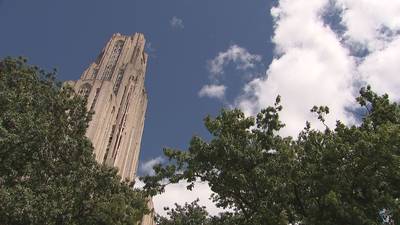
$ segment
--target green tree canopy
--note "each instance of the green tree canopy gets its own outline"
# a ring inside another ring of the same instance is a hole
[[[229,218],[234,219],[235,223],[224,223],[248,225],[252,224],[281,225],[295,224],[314,225],[357,225],[400,224],[400,108],[398,104],[390,102],[387,95],[379,96],[368,87],[362,89],[357,100],[361,107],[357,112],[362,113],[361,122],[357,125],[346,125],[339,120],[333,129],[327,128],[322,131],[313,129],[307,121],[304,129],[296,138],[280,136],[279,131],[284,125],[279,118],[279,113],[282,109],[279,95],[274,105],[263,110],[255,117],[247,117],[239,110],[224,110],[215,118],[209,117],[205,118],[205,125],[212,136],[211,140],[207,141],[199,137],[193,137],[187,151],[165,149],[164,153],[170,160],[169,164],[155,166],[156,175],[144,177],[145,187],[152,195],[163,191],[166,178],[172,183],[187,179],[189,190],[199,180],[208,182],[211,189],[215,194],[211,197],[217,206],[230,209],[234,211]],[[323,123],[330,110],[326,107],[314,107],[312,110]]]
[[[167,217],[157,215],[156,220],[157,225],[192,225],[205,224],[209,224],[208,213],[205,208],[198,205],[198,200],[191,203],[187,203],[183,206],[175,203],[175,208],[170,209],[169,207],[164,208],[167,212]]]
[[[91,142],[84,136],[90,120],[90,114],[86,109],[86,101],[83,97],[77,96],[71,88],[62,86],[56,82],[54,73],[48,73],[36,67],[27,65],[26,60],[6,58],[0,61],[0,224],[5,225],[50,224],[136,224],[147,210],[142,192],[132,190],[132,184],[121,182],[116,170],[97,163],[94,158]]]
[[[199,199],[198,199],[190,203],[186,203],[182,206],[176,203],[175,204],[174,208],[165,207],[167,214],[166,218],[165,216],[156,215],[156,224],[159,225],[232,225],[240,223],[240,218],[236,215],[229,212],[221,213],[217,216],[212,216],[207,212],[206,207],[198,205]]]

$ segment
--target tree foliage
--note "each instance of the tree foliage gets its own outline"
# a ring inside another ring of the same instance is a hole
[[[164,190],[165,182],[159,182],[166,179],[173,183],[182,180],[188,180],[188,190],[199,180],[208,182],[211,189],[215,194],[211,197],[217,206],[235,211],[227,218],[236,221],[224,224],[239,224],[248,225],[252,224],[281,225],[293,224],[316,225],[375,225],[384,223],[393,224],[400,224],[400,108],[398,104],[390,102],[387,95],[379,96],[368,87],[362,89],[357,100],[361,107],[358,111],[362,113],[360,125],[346,125],[339,120],[333,129],[326,127],[323,131],[312,129],[310,123],[306,122],[306,126],[296,139],[289,137],[282,137],[278,131],[285,125],[279,120],[279,113],[282,109],[279,95],[274,105],[263,110],[255,117],[247,117],[239,110],[223,110],[215,119],[209,116],[205,120],[205,125],[212,136],[211,140],[207,141],[197,136],[193,137],[187,151],[165,149],[164,153],[171,161],[166,165],[155,166],[156,175],[142,178],[146,184],[145,188],[153,195]],[[315,113],[323,124],[329,111],[329,107],[314,107],[311,111]]]
[[[198,199],[190,203],[186,203],[182,206],[176,203],[175,204],[174,208],[165,207],[167,214],[166,218],[165,216],[156,215],[156,224],[161,225],[229,225],[238,224],[239,220],[238,216],[234,214],[229,212],[221,213],[217,216],[212,216],[207,212],[206,207],[198,205],[199,199]]]
[[[169,207],[164,208],[167,212],[167,217],[162,216],[158,215],[156,217],[156,223],[160,225],[188,225],[209,224],[208,212],[206,211],[205,207],[199,206],[198,203],[199,199],[191,203],[187,203],[183,206],[175,203],[175,208],[170,209]]]
[[[26,60],[6,58],[0,62],[0,223],[4,225],[49,224],[135,224],[147,210],[142,192],[132,190],[132,184],[121,182],[116,170],[97,163],[94,158],[91,142],[84,136],[91,116],[87,111],[85,99],[74,94],[73,90],[68,87],[63,87],[55,81],[55,75],[26,64]]]

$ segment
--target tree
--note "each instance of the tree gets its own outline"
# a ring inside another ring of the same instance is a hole
[[[156,223],[160,225],[204,225],[209,224],[208,212],[206,211],[205,207],[199,206],[198,203],[199,199],[189,204],[187,203],[183,206],[175,203],[175,208],[170,209],[169,207],[164,208],[167,212],[168,217],[157,215],[156,218]]]
[[[28,224],[136,224],[147,211],[143,193],[132,189],[132,183],[121,182],[116,169],[99,164],[94,160],[92,143],[84,136],[92,115],[86,111],[86,101],[83,97],[77,96],[71,88],[62,86],[55,81],[55,72],[47,73],[34,66],[27,65],[26,60],[6,58],[0,62],[0,220],[2,225]]]
[[[161,225],[227,225],[238,224],[239,220],[239,216],[229,212],[221,213],[217,216],[212,216],[206,211],[206,207],[198,205],[199,199],[198,199],[190,203],[186,203],[182,206],[176,203],[174,208],[170,208],[166,207],[163,209],[167,211],[167,217],[156,215],[156,224]]]
[[[363,113],[360,124],[348,126],[338,120],[334,130],[327,127],[323,131],[312,129],[310,123],[306,121],[306,126],[296,139],[289,137],[281,137],[279,131],[284,125],[279,118],[279,113],[282,109],[279,95],[274,106],[262,110],[255,118],[247,117],[238,109],[224,110],[215,118],[207,117],[204,124],[213,137],[209,142],[199,137],[193,137],[187,151],[165,149],[164,153],[170,160],[169,164],[155,166],[156,175],[142,178],[149,193],[154,194],[164,191],[165,179],[172,183],[187,179],[190,190],[197,180],[206,181],[215,194],[211,197],[218,207],[231,208],[235,212],[230,219],[235,219],[235,224],[301,224],[312,225],[323,224],[328,225],[339,224],[343,225],[382,224],[384,216],[387,223],[400,222],[400,106],[389,101],[388,95],[378,96],[368,87],[362,89],[357,100],[361,107],[358,111]],[[312,109],[323,124],[329,111],[329,107],[315,107]]]

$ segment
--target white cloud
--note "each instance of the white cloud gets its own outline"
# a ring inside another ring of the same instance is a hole
[[[388,39],[391,39],[392,33],[387,31],[400,31],[400,1],[396,0],[337,0],[337,5],[343,9],[342,22],[347,28],[345,35],[345,37],[352,41],[365,45],[368,49],[373,50],[379,49],[383,47],[388,43]]]
[[[200,98],[201,97],[208,97],[212,98],[223,99],[225,96],[226,87],[223,85],[216,85],[212,84],[210,85],[206,85],[202,87],[198,94]]]
[[[200,200],[198,205],[205,206],[207,211],[212,215],[217,215],[218,213],[224,211],[220,208],[217,208],[213,202],[209,199],[212,192],[210,188],[207,183],[201,182],[203,183],[197,182],[192,191],[187,190],[186,187],[188,183],[184,181],[179,182],[179,183],[166,186],[165,193],[153,197],[153,201],[155,206],[155,212],[161,215],[166,216],[166,212],[164,211],[164,207],[168,207],[173,208],[175,203],[182,205],[186,202],[192,202],[198,198]]]
[[[135,179],[135,183],[134,188],[141,189],[145,186],[145,183],[141,181],[137,176]]]
[[[219,52],[214,59],[208,61],[207,66],[208,70],[210,74],[210,80],[211,84],[203,86],[198,93],[199,97],[205,97],[216,98],[225,101],[225,94],[227,87],[220,84],[221,75],[224,74],[224,68],[230,64],[234,65],[236,70],[241,70],[239,71],[245,72],[243,78],[250,78],[254,75],[252,70],[255,68],[262,58],[260,55],[252,54],[246,49],[237,45],[231,45],[227,50],[223,52]]]
[[[324,22],[323,14],[333,0],[280,0],[278,6],[271,9],[275,24],[275,32],[272,40],[276,47],[276,57],[269,66],[265,77],[254,79],[245,85],[243,92],[236,100],[236,105],[242,109],[248,114],[254,114],[262,108],[272,104],[279,93],[282,97],[282,103],[284,107],[281,117],[287,126],[282,133],[286,135],[296,135],[304,126],[306,120],[313,121],[314,125],[322,126],[308,110],[314,105],[326,105],[330,107],[331,113],[328,117],[328,124],[333,127],[336,119],[349,123],[354,123],[353,115],[346,111],[355,107],[354,98],[361,84],[369,83],[379,93],[387,92],[395,99],[400,98],[400,79],[397,73],[400,69],[400,64],[395,62],[400,58],[400,39],[399,35],[400,17],[400,2],[393,0],[374,1],[360,0],[339,0],[333,1],[336,6],[341,8],[342,25],[346,28],[344,34],[336,33]],[[361,57],[353,56],[352,50],[359,45],[367,47],[368,52]]]
[[[190,203],[198,198],[200,200],[198,205],[205,206],[208,212],[212,215],[217,215],[218,213],[223,211],[223,209],[217,208],[215,204],[210,200],[210,197],[212,192],[210,188],[206,182],[196,182],[194,187],[191,192],[185,187],[189,184],[185,181],[182,181],[176,184],[170,184],[166,186],[164,193],[154,196],[153,200],[155,212],[166,217],[166,213],[163,207],[168,207],[173,208],[175,203],[177,203],[183,206],[186,202]],[[140,170],[143,174],[148,175],[154,175],[153,166],[157,164],[166,162],[166,159],[160,156],[156,158],[149,160],[144,163],[140,164]],[[135,188],[139,189],[143,188],[145,184],[137,178],[135,180]]]
[[[249,53],[248,50],[237,45],[231,45],[225,52],[221,52],[213,59],[208,62],[208,68],[211,75],[216,75],[224,73],[224,67],[231,62],[233,62],[238,70],[244,70],[249,69],[255,67],[256,63],[261,61],[261,56]]]
[[[305,121],[314,121],[315,116],[310,113],[310,109],[315,105],[327,105],[331,107],[331,111],[335,118],[328,117],[328,124],[333,125],[337,118],[348,122],[353,120],[345,108],[351,106],[352,94],[352,82],[355,66],[348,50],[342,46],[335,33],[322,22],[321,14],[329,0],[300,0],[296,1],[286,0],[281,0],[278,6],[270,10],[276,21],[275,33],[272,40],[276,45],[277,56],[269,66],[266,77],[255,79],[248,83],[244,89],[244,94],[238,98],[236,104],[248,114],[255,114],[262,108],[273,104],[277,95],[281,95],[284,109],[281,114],[281,118],[287,125],[283,130],[284,135],[296,135],[305,125]],[[316,121],[315,125],[321,125]]]
[[[342,22],[347,28],[344,38],[350,42],[355,42],[366,47],[369,51],[369,54],[359,60],[357,69],[360,81],[370,84],[374,90],[381,94],[388,93],[393,99],[400,100],[400,78],[399,74],[400,68],[398,61],[400,57],[400,1],[394,0],[382,0],[378,1],[358,0],[337,0],[338,4],[344,9],[342,18]]]
[[[171,18],[170,22],[170,26],[173,28],[179,29],[183,29],[184,27],[184,25],[183,20],[175,16]]]
[[[211,194],[213,193],[210,188],[206,182],[196,182],[195,187],[191,191],[186,188],[188,184],[185,180],[175,184],[170,184],[166,186],[164,193],[154,196],[152,200],[154,204],[154,209],[156,213],[163,216],[167,216],[166,212],[164,209],[164,207],[174,208],[175,204],[184,205],[186,202],[189,203],[199,199],[199,206],[205,206],[207,211],[212,215],[218,215],[218,213],[229,210],[230,209],[224,210],[219,208],[214,204],[210,198]],[[136,177],[135,184],[135,188],[141,189],[145,184]]]
[[[144,175],[154,175],[155,171],[154,173],[153,167],[158,164],[161,164],[165,162],[165,159],[163,157],[159,156],[159,157],[149,160],[143,163],[142,162],[138,171]]]
[[[364,61],[360,64],[359,68],[359,72],[366,83],[371,84],[374,90],[381,94],[386,93],[390,96],[396,100],[400,100],[400,65],[399,61],[400,57],[400,36],[397,36],[397,38],[391,42],[387,43],[387,47],[381,50],[372,53],[366,57]]]

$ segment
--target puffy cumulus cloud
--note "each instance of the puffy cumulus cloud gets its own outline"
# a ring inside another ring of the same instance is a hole
[[[173,17],[172,17],[170,21],[170,25],[172,28],[179,29],[184,29],[184,24],[183,20],[175,16]]]
[[[201,97],[208,97],[212,98],[223,99],[225,96],[226,87],[223,85],[216,85],[212,84],[210,85],[206,85],[202,87],[198,94],[200,98]]]
[[[256,66],[261,60],[262,58],[260,55],[252,54],[246,49],[237,45],[231,45],[227,50],[223,52],[219,52],[216,57],[208,61],[207,66],[208,70],[210,74],[210,80],[211,84],[203,86],[198,93],[199,97],[207,97],[214,98],[225,101],[225,94],[227,87],[224,85],[220,84],[221,77],[224,73],[225,68],[229,65],[233,65],[237,71],[239,70],[245,73],[243,78],[248,78],[252,76]]]
[[[254,114],[262,108],[272,104],[278,94],[282,96],[283,111],[281,115],[282,119],[287,125],[283,130],[284,135],[295,135],[304,127],[305,121],[313,121],[314,126],[323,127],[308,110],[314,105],[326,105],[330,107],[332,113],[328,117],[328,124],[333,127],[336,119],[349,123],[355,123],[354,115],[348,112],[356,106],[354,99],[361,85],[369,84],[379,93],[388,92],[395,100],[400,98],[400,89],[396,89],[400,84],[398,73],[400,66],[396,61],[400,56],[400,2],[395,0],[370,1],[366,0],[280,0],[278,5],[272,8],[271,13],[275,22],[275,31],[272,41],[276,45],[275,58],[269,66],[265,77],[254,79],[245,85],[243,92],[236,100],[236,106],[242,109],[248,114]],[[344,27],[344,32],[339,32],[329,26],[324,19],[327,10],[332,9],[332,5],[339,10],[339,24]],[[353,50],[362,48],[368,49],[365,53],[358,56]]]
[[[351,105],[352,96],[352,81],[355,67],[349,52],[341,43],[334,32],[322,22],[321,16],[329,0],[300,0],[296,1],[286,0],[281,0],[278,6],[271,10],[276,22],[275,34],[272,40],[275,44],[277,56],[270,65],[266,77],[252,80],[244,89],[244,95],[238,98],[236,105],[248,114],[254,114],[262,108],[273,104],[277,95],[282,95],[282,104],[284,108],[281,114],[281,118],[287,125],[283,130],[284,135],[296,135],[305,125],[305,121],[314,121],[315,116],[311,114],[310,109],[315,105],[327,105],[331,107],[331,111],[335,118],[328,117],[328,125],[334,125],[336,119],[347,121],[352,121],[351,115],[345,109]]]
[[[394,0],[366,1],[368,0],[337,0],[337,5],[343,9],[342,18],[342,23],[347,29],[344,35],[344,39],[352,44],[353,43],[363,46],[368,49],[368,54],[358,59],[358,65],[357,69],[360,81],[371,85],[374,90],[381,94],[386,93],[396,100],[400,100],[400,79],[399,75],[400,67],[398,60],[400,57],[400,1]]]
[[[400,100],[400,65],[399,61],[400,57],[400,35],[396,39],[388,43],[386,48],[372,53],[366,57],[359,67],[359,72],[362,76],[362,80],[372,86],[374,90],[381,94],[386,93],[393,99]]]
[[[152,159],[149,160],[141,164],[139,168],[139,172],[144,175],[154,175],[155,171],[154,173],[153,167],[158,164],[161,164],[165,162],[165,159],[163,157],[159,156],[159,157]]]
[[[224,67],[229,63],[233,62],[237,69],[242,70],[246,70],[255,67],[256,63],[261,61],[261,56],[249,53],[247,49],[244,48],[237,45],[231,45],[225,52],[221,52],[213,59],[208,62],[208,68],[210,73],[215,76],[224,73]]]
[[[357,42],[366,46],[370,50],[380,49],[386,46],[395,33],[400,32],[400,1],[396,0],[381,0],[377,1],[371,0],[337,0],[335,4],[343,10],[342,18],[342,22],[347,28],[345,35],[346,38],[353,42]]]
[[[164,207],[170,207],[170,208],[174,207],[174,203],[178,203],[178,204],[182,205],[186,202],[192,202],[198,198],[200,200],[198,205],[205,206],[207,211],[212,215],[217,215],[218,213],[223,211],[223,209],[219,208],[210,200],[210,196],[212,192],[210,188],[207,183],[201,182],[196,183],[196,184],[192,191],[187,190],[186,187],[189,183],[182,181],[176,184],[171,184],[167,186],[164,193],[153,197],[153,201],[155,206],[155,212],[161,215],[166,216],[166,212],[164,211]]]

